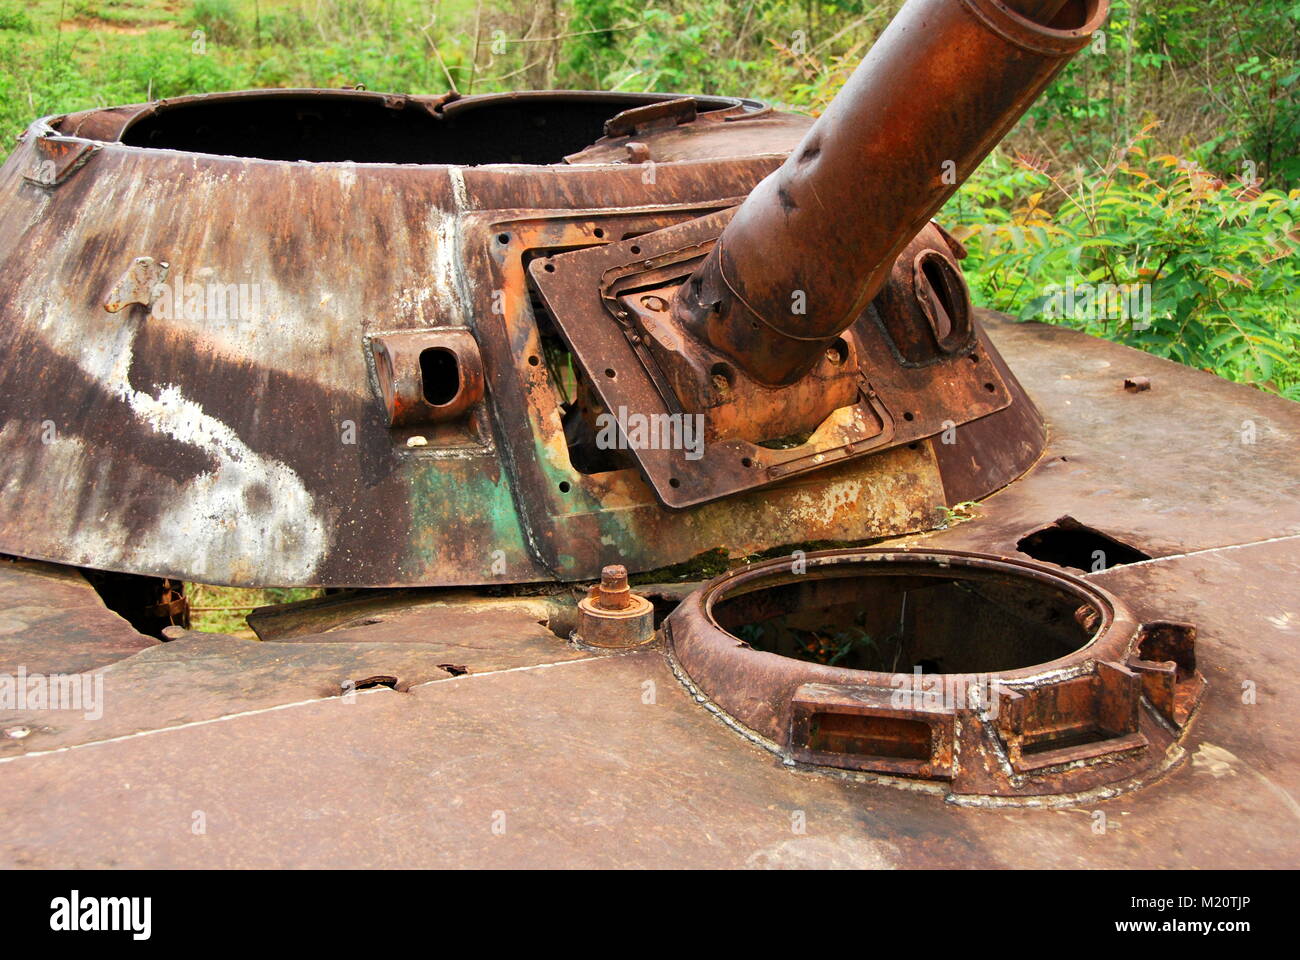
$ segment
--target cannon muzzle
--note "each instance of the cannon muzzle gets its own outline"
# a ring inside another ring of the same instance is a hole
[[[879,293],[900,253],[1028,108],[1067,61],[1088,44],[1107,13],[1108,0],[909,0],[787,161],[759,185],[741,205],[709,255],[675,296],[674,315],[681,325],[741,366],[754,380],[771,385],[790,384],[804,375]]]

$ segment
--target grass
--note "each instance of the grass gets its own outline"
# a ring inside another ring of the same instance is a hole
[[[185,585],[192,612],[191,628],[207,632],[231,634],[252,639],[256,636],[248,627],[245,618],[252,609],[263,606],[297,601],[322,596],[325,591],[314,588],[282,588],[260,589],[216,586],[190,582]]]
[[[191,4],[158,0],[41,0],[26,4],[0,0],[0,131],[6,156],[15,138],[34,118],[108,105],[229,89],[287,86],[343,87],[362,83],[369,89],[441,93],[449,86],[438,54],[462,85],[471,78],[465,62],[474,40],[465,30],[475,8],[469,0],[362,2],[343,0],[241,0],[200,0]]]

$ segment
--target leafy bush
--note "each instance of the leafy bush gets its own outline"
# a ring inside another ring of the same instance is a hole
[[[1300,178],[1300,1],[1272,0],[1248,8],[1232,0],[1112,0],[1110,15],[1092,46],[1071,61],[1031,110],[1029,128],[1058,154],[1078,160],[1105,155],[1114,142],[1128,139],[1150,115],[1166,120],[1159,137],[1165,149],[1186,152],[1213,169],[1262,178],[1268,186],[1294,185]]]
[[[234,44],[241,42],[245,32],[245,26],[232,0],[194,0],[187,20],[190,26],[201,29],[206,33],[207,39],[215,43]]]
[[[944,212],[971,250],[966,270],[976,297],[983,304],[1024,318],[1060,322],[1243,382],[1250,382],[1300,401],[1300,189],[1285,193],[1260,189],[1257,184],[1222,181],[1191,161],[1168,154],[1147,156],[1151,131],[1144,130],[1099,169],[1064,177],[1040,159],[995,154],[960,191]]]
[[[17,4],[10,2],[0,3],[0,30],[10,30],[31,33],[34,29],[34,25],[28,13]]]

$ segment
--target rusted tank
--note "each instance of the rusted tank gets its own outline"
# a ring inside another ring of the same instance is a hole
[[[0,552],[56,561],[0,559],[0,864],[27,866],[477,865],[732,866],[1295,866],[1297,635],[1300,499],[1277,496],[1296,485],[1300,408],[1279,398],[1079,332],[972,311],[956,243],[929,217],[1104,16],[1104,2],[912,0],[819,122],[739,99],[560,92],[457,98],[314,90],[233,92],[39,120],[0,174]],[[175,577],[253,584],[490,585],[476,590],[346,590],[252,612],[256,640],[185,630]],[[743,558],[709,581],[699,567],[650,580],[645,572],[718,547]]]
[[[242,585],[392,586],[507,583],[590,578],[615,561],[635,572],[676,564],[717,547],[734,556],[810,541],[861,541],[934,527],[944,506],[989,494],[1025,471],[1043,448],[1043,421],[976,323],[960,268],[961,246],[929,219],[1103,18],[1105,0],[1006,6],[994,0],[912,0],[817,123],[743,99],[565,92],[428,97],[322,90],[247,91],[94,110],[34,122],[0,173],[0,552],[108,571]],[[953,457],[949,439],[979,429],[981,457]]]

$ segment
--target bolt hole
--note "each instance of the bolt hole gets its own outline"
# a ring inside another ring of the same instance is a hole
[[[398,685],[398,677],[389,675],[376,675],[343,683],[340,688],[346,693],[356,690],[362,690],[380,687],[386,687],[390,689],[396,689]]]
[[[826,357],[833,365],[840,365],[847,361],[848,357],[848,349],[847,345],[843,339],[837,339],[826,349]]]
[[[710,372],[714,388],[721,394],[729,393],[734,385],[734,371],[728,364],[720,362],[713,365]]]
[[[641,253],[641,249],[638,245],[634,245],[630,248],[630,252],[635,255]]]
[[[984,385],[984,389],[990,393],[995,392],[996,389],[994,384],[990,382],[986,382]]]
[[[746,468],[751,468],[753,465],[753,460],[749,457],[743,457],[741,461],[742,466]]]
[[[677,477],[673,477],[669,479],[669,484],[671,488],[676,488],[680,487],[680,481]]]
[[[545,263],[543,269],[547,272],[555,272],[555,267],[553,263]]]
[[[608,378],[612,379],[616,378],[616,372],[613,368],[608,368],[604,371],[604,375]]]
[[[561,481],[558,486],[561,493],[568,493],[571,489],[571,484],[567,481]]]
[[[904,420],[910,422],[915,419],[913,412],[905,412],[903,415]]]
[[[538,366],[540,362],[539,356],[534,355],[530,355],[528,358],[528,362],[530,366]]]
[[[499,243],[505,245],[510,242],[510,235],[507,233],[499,234],[497,238]]]
[[[977,353],[973,353],[968,356],[971,363],[979,363],[980,359],[979,355]]]
[[[599,240],[605,236],[605,231],[601,228],[596,228],[593,232],[595,237]]]

